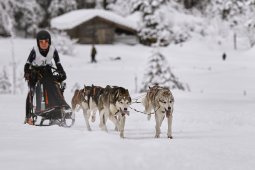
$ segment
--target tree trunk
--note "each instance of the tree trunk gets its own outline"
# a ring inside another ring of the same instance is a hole
[[[194,4],[193,0],[184,0],[183,4],[184,2],[184,7],[187,9],[189,9],[193,7],[193,2]]]
[[[237,36],[235,32],[233,36],[234,45],[234,49],[237,50]]]

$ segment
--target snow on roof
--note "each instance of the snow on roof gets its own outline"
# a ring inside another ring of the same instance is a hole
[[[63,30],[66,29],[71,29],[79,25],[84,22],[88,21],[93,18],[96,17],[100,17],[111,21],[115,23],[132,29],[137,30],[137,23],[131,20],[129,20],[119,15],[112,12],[100,9],[81,9],[83,10],[78,10],[72,11],[70,12],[54,18],[51,21],[51,27]]]

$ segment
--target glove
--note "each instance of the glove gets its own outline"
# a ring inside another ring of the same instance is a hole
[[[29,80],[30,78],[30,74],[29,73],[25,73],[24,76],[25,80]]]
[[[61,72],[63,73],[59,73],[59,75],[57,77],[57,81],[60,82],[64,81],[66,79],[66,75],[65,72]]]

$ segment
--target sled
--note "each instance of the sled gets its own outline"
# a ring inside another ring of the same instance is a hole
[[[75,120],[75,116],[70,106],[66,102],[63,95],[63,92],[65,88],[65,84],[60,82],[56,81],[59,74],[55,68],[51,67],[32,67],[31,72],[32,78],[34,75],[36,81],[35,86],[29,89],[29,93],[28,98],[29,102],[28,106],[28,110],[33,120],[33,125],[40,126],[46,126],[57,125],[61,127],[70,127],[74,124]]]

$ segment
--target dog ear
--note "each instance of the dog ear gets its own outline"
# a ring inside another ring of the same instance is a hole
[[[164,91],[163,94],[163,96],[169,96],[170,95],[169,91]]]
[[[117,89],[114,94],[114,99],[117,100],[119,96],[119,89]]]
[[[125,94],[128,96],[130,96],[129,91],[128,89],[125,89]]]

